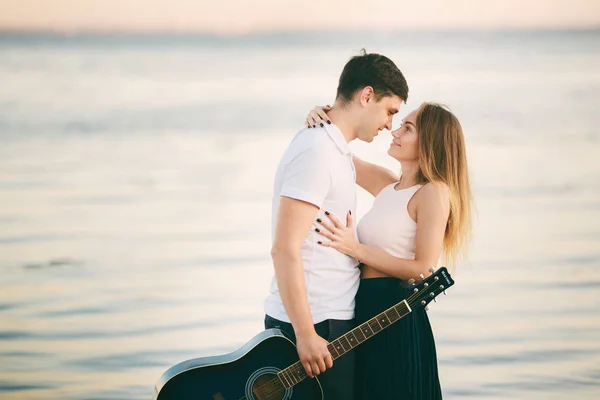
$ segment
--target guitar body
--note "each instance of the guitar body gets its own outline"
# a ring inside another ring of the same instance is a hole
[[[177,364],[166,371],[161,377],[155,388],[154,400],[297,400],[323,400],[322,388],[317,378],[307,379],[288,389],[283,386],[276,374],[299,360],[296,346],[279,329],[270,329],[260,333],[235,352],[220,356],[193,359]]]

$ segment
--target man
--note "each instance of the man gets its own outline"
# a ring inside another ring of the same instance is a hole
[[[296,342],[300,359],[309,376],[316,376],[325,372],[320,378],[326,399],[354,399],[354,353],[350,352],[336,360],[335,367],[327,346],[329,342],[354,328],[354,298],[359,285],[360,273],[357,261],[330,248],[320,246],[317,223],[330,215],[343,216],[356,210],[355,171],[348,143],[357,138],[369,143],[384,128],[391,130],[392,119],[408,96],[407,83],[402,73],[389,58],[376,54],[365,54],[364,49],[362,54],[354,57],[346,64],[340,77],[335,103],[328,113],[330,120],[326,125],[303,130],[296,135],[281,159],[275,177],[272,213],[273,241],[271,253],[275,272],[271,285],[270,294],[265,301],[265,328],[280,328]]]

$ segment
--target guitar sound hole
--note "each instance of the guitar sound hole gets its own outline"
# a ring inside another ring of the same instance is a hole
[[[266,373],[268,374],[261,375],[255,382],[252,388],[252,392],[256,400],[282,400],[288,397],[286,394],[286,389],[284,388],[276,374]]]

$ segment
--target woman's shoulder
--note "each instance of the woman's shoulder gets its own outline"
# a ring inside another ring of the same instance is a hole
[[[449,198],[450,192],[449,186],[444,182],[438,181],[433,182],[427,182],[421,185],[419,192],[430,196],[435,195],[444,196]]]
[[[438,181],[439,182],[428,182],[423,185],[417,192],[416,198],[419,204],[425,204],[429,205],[434,204],[441,204],[444,209],[449,208],[450,202],[450,191],[449,187],[446,183]]]

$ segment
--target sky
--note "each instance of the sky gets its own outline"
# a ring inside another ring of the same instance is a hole
[[[174,31],[179,32],[242,33],[266,31],[323,31],[339,29],[354,30],[459,29],[561,28],[600,27],[600,0],[316,0],[82,0],[0,0],[0,30],[108,31]]]

